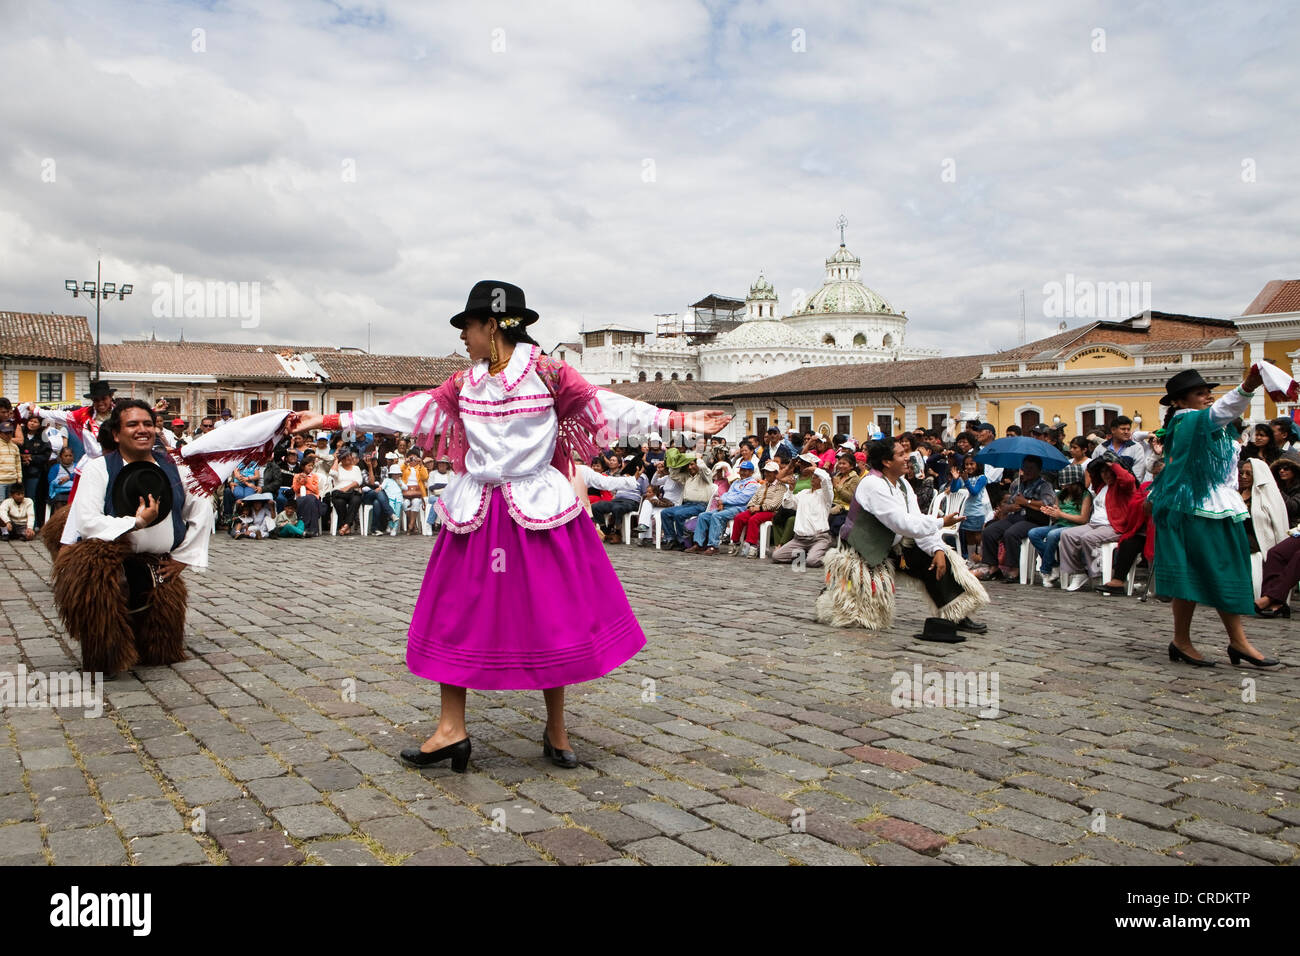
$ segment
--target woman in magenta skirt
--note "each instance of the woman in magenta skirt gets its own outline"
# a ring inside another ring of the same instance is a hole
[[[432,552],[408,632],[407,665],[413,673],[441,683],[441,713],[436,731],[420,746],[402,751],[403,761],[419,768],[450,758],[454,771],[465,770],[472,750],[465,724],[466,690],[542,689],[548,713],[542,752],[560,767],[576,767],[564,721],[564,687],[601,677],[633,658],[646,641],[591,521],[586,518],[571,481],[575,458],[586,460],[618,435],[685,430],[715,434],[731,419],[721,411],[670,412],[588,384],[574,369],[543,354],[526,330],[539,316],[526,306],[523,290],[508,283],[486,279],[473,286],[465,310],[452,318],[474,364],[434,389],[408,394],[384,405],[349,413],[302,418],[297,432],[320,428],[409,433],[426,448],[450,456],[454,474],[436,506],[444,527]]]

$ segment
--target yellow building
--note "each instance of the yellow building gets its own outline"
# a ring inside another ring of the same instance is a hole
[[[0,393],[16,405],[21,402],[64,403],[84,403],[83,395],[89,388],[90,373],[94,364],[94,345],[85,316],[11,312],[0,312]]]
[[[1230,321],[1150,311],[1122,321],[1097,321],[986,359],[978,383],[981,411],[1002,435],[1011,423],[1025,430],[1041,422],[1066,428],[1066,436],[1082,434],[1121,415],[1131,417],[1137,426],[1150,430],[1159,427],[1165,410],[1159,403],[1169,378],[1183,369],[1196,368],[1207,380],[1231,385],[1241,381],[1245,346]]]
[[[1300,378],[1300,280],[1274,280],[1268,282],[1246,309],[1235,321],[1239,336],[1249,345],[1244,361],[1247,368],[1263,357],[1296,378]],[[1257,420],[1290,414],[1296,406],[1290,403],[1279,407],[1261,391],[1252,404],[1250,417]]]

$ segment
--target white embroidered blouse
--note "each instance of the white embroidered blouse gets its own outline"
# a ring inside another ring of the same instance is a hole
[[[477,362],[467,373],[459,391],[459,423],[467,442],[463,471],[453,475],[435,506],[448,529],[463,534],[479,527],[487,511],[492,487],[500,488],[513,521],[528,529],[548,529],[568,522],[583,510],[570,478],[551,465],[560,431],[555,399],[536,371],[540,348],[522,344],[516,348],[502,373],[489,376],[486,361]],[[406,395],[388,404],[340,414],[340,428],[369,431],[415,433],[427,427],[422,424],[434,389]],[[611,431],[619,434],[665,432],[670,411],[597,387],[593,393]],[[451,423],[439,408],[439,421],[431,430],[439,431]]]

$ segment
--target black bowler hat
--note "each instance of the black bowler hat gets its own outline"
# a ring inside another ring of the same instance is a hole
[[[139,461],[126,464],[118,474],[112,488],[112,502],[119,518],[134,515],[147,496],[152,496],[159,504],[157,517],[150,523],[150,527],[161,522],[169,516],[173,503],[171,484],[165,472],[154,461]]]
[[[939,617],[926,617],[922,633],[914,634],[913,638],[925,641],[947,643],[960,643],[966,640],[964,636],[958,633],[955,623]]]
[[[115,391],[106,380],[98,379],[91,382],[90,391],[82,396],[93,400],[100,398],[110,397]]]
[[[480,319],[495,318],[500,320],[516,316],[525,327],[540,318],[536,312],[526,307],[525,296],[522,289],[512,284],[497,280],[482,280],[475,284],[468,297],[465,310],[449,319],[454,327],[463,329],[466,319]]]
[[[1193,369],[1189,369],[1178,373],[1169,379],[1166,384],[1166,395],[1160,399],[1159,404],[1169,406],[1173,400],[1194,389],[1204,387],[1215,388],[1221,383],[1210,383],[1205,381],[1199,371]]]

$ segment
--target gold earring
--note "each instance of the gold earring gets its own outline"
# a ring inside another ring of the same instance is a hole
[[[490,339],[490,365],[494,366],[498,363],[499,359],[495,334]]]

